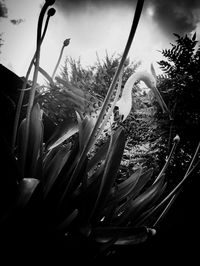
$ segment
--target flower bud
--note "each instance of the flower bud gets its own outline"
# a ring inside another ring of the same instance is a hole
[[[46,0],[46,3],[50,6],[54,4],[55,2],[55,0]]]
[[[70,38],[69,38],[67,39],[63,42],[64,47],[65,46],[68,46],[70,42]]]
[[[179,143],[180,139],[179,135],[176,135],[173,140],[174,142]]]
[[[148,233],[152,236],[154,236],[156,234],[156,230],[153,228],[147,228],[147,233]]]
[[[57,11],[53,8],[51,8],[49,9],[47,14],[49,15],[47,16],[54,16],[54,15],[56,12]]]

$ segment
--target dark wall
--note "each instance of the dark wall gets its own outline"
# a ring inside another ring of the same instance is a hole
[[[0,114],[1,132],[8,142],[9,144],[11,143],[14,121],[15,113],[18,101],[23,84],[23,78],[21,78],[1,64],[0,65],[0,75],[1,79],[0,92]],[[55,128],[55,126],[51,120],[44,114],[43,119],[43,121],[45,125],[44,137],[44,141],[45,141],[50,137],[52,133]],[[25,107],[28,101],[29,94],[29,90],[25,91],[25,92],[22,110],[21,112],[20,119],[21,120],[25,117],[26,113],[26,107]]]
[[[19,98],[20,92],[21,87],[22,89],[23,83],[23,79],[19,77],[14,73],[1,64],[0,65],[0,75],[1,79],[0,92],[0,111],[1,133],[5,136],[9,143],[10,143],[12,136],[13,125],[16,107]]]

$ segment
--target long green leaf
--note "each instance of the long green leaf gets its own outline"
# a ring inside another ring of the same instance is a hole
[[[106,155],[109,147],[110,139],[110,137],[96,152],[94,156],[89,160],[88,164],[88,168],[87,170],[89,171],[94,168],[97,164],[103,160],[105,160]]]
[[[92,117],[86,116],[82,119],[78,113],[76,112],[78,122],[79,134],[79,147],[80,153],[81,153],[85,146],[90,136],[93,129],[94,125],[96,121],[96,119]]]
[[[131,219],[136,219],[137,216],[142,212],[146,211],[148,206],[149,209],[158,199],[162,194],[164,191],[166,185],[164,182],[164,178],[163,178],[159,180],[151,186],[144,192],[141,194],[136,198],[128,203],[125,210],[123,210],[122,214],[118,213],[120,214],[117,224],[119,224],[127,222],[127,220]]]
[[[121,211],[122,213],[128,204],[129,206],[129,204],[142,190],[145,186],[150,180],[152,176],[153,172],[153,168],[148,169],[148,170],[141,174],[140,178],[138,179],[136,184],[132,187],[131,191],[129,192],[127,201],[121,205],[117,208],[117,212],[121,213]]]
[[[120,127],[111,137],[110,147],[109,147],[107,155],[105,161],[105,168],[101,183],[97,197],[94,207],[94,208],[91,214],[91,217],[96,215],[99,216],[99,214],[102,210],[102,208],[104,205],[113,185],[121,160],[123,154],[125,143],[125,136],[123,131]]]
[[[115,226],[111,227],[100,227],[92,229],[91,235],[97,242],[102,243],[108,243],[113,240],[114,244],[117,245],[130,245],[141,243],[147,240],[147,239],[150,234],[149,233],[149,229],[143,226],[144,227],[124,227]]]
[[[46,145],[48,150],[50,150],[56,147],[61,144],[72,136],[76,133],[78,132],[78,126],[77,122],[73,119],[69,117],[68,117],[59,125],[53,134],[50,138]]]
[[[31,113],[30,120],[30,127],[28,153],[32,153],[32,158],[31,169],[32,177],[35,177],[35,174],[37,170],[37,167],[38,161],[40,157],[43,140],[43,132],[44,130],[42,120],[41,110],[39,104],[35,104]]]
[[[117,245],[134,245],[142,243],[146,241],[147,241],[147,239],[151,236],[155,235],[156,231],[155,229],[147,228],[146,232],[142,232],[135,235],[134,234],[127,237],[122,237],[117,240],[114,244]]]
[[[41,151],[43,140],[43,127],[41,110],[39,104],[35,104],[32,110],[30,115],[29,132],[28,144],[26,156],[24,157],[25,153],[24,152],[24,141],[26,126],[26,122],[27,123],[26,119],[22,120],[22,121],[19,128],[18,143],[18,158],[19,164],[22,169],[22,173],[24,177],[26,177],[39,178],[36,176],[37,170],[37,164],[39,163]]]
[[[143,175],[142,173],[142,168],[139,168],[133,175],[114,188],[112,190],[106,204],[107,207],[105,208],[103,213],[105,222],[111,221],[115,217],[115,213],[122,212],[126,207],[132,200],[132,199],[136,197],[140,191],[145,185],[148,180],[152,174],[152,172],[150,171],[144,171]]]
[[[132,190],[133,192],[133,189],[136,185],[140,177],[142,172],[142,168],[139,168],[128,178],[117,186],[117,188],[112,190],[110,197],[110,201],[112,202],[114,200],[120,201],[129,195]]]
[[[78,209],[74,209],[76,210],[72,211],[72,213],[66,218],[64,220],[57,228],[57,230],[62,231],[66,230],[67,228],[74,220],[78,215]]]
[[[53,158],[50,163],[45,172],[44,173],[44,197],[46,197],[56,180],[63,167],[67,161],[70,155],[70,153],[69,146],[65,147],[62,147]]]
[[[32,195],[40,181],[38,179],[32,178],[23,178],[19,183],[18,188],[19,186],[19,193],[17,203],[17,205],[21,207],[25,207],[29,201]]]
[[[43,160],[43,166],[44,172],[45,172],[51,162],[55,155],[59,152],[60,148],[60,146],[56,146],[56,147],[49,150],[48,149],[48,153],[47,151],[45,155],[44,153]]]

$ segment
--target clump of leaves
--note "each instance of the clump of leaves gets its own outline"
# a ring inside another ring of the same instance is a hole
[[[82,116],[80,112],[76,112],[78,124],[71,118],[66,119],[47,143],[43,143],[43,137],[45,129],[42,118],[43,113],[38,103],[34,104],[34,95],[36,88],[37,75],[39,70],[39,52],[41,44],[41,27],[43,17],[48,7],[54,1],[46,1],[39,18],[37,47],[34,79],[26,116],[19,125],[17,142],[13,153],[8,154],[13,167],[18,175],[11,176],[10,179],[15,200],[5,204],[1,214],[1,225],[3,239],[21,239],[25,244],[33,239],[46,244],[49,240],[60,241],[66,245],[66,252],[73,246],[77,247],[77,243],[88,243],[94,246],[94,254],[106,250],[113,245],[131,245],[141,243],[156,232],[153,228],[164,214],[178,192],[183,183],[195,168],[194,163],[198,152],[198,148],[184,178],[173,190],[166,194],[165,190],[167,182],[165,175],[166,169],[179,141],[178,136],[174,140],[173,146],[168,158],[159,175],[155,176],[153,168],[140,167],[127,179],[117,183],[116,177],[123,154],[126,140],[123,128],[120,127],[112,133],[105,144],[97,150],[93,157],[89,159],[88,154],[104,128],[105,123],[109,118],[109,108],[113,108],[119,94],[120,86],[117,86],[117,93],[113,95],[138,24],[144,1],[138,1],[132,26],[125,50],[110,86],[97,119],[91,116]],[[5,187],[5,195],[10,193],[9,181]],[[80,249],[87,253],[87,244],[85,249],[83,244]],[[110,100],[113,96],[115,100],[110,107]]]

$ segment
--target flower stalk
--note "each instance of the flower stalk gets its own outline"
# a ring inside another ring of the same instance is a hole
[[[26,90],[27,85],[29,76],[35,60],[36,56],[36,52],[35,52],[33,57],[28,68],[26,75],[21,91],[18,102],[16,112],[14,124],[13,134],[12,143],[12,151],[14,154],[16,141],[18,127],[19,125],[20,114],[21,112],[23,100],[24,98],[24,94]],[[41,39],[41,45],[43,41],[46,34],[47,29],[49,22],[50,17],[54,15],[55,14],[55,10],[54,8],[50,8],[48,12],[47,17]]]
[[[144,2],[144,0],[142,0],[137,2],[135,13],[132,24],[128,39],[121,59],[120,63],[116,71],[111,84],[109,88],[108,92],[106,96],[97,120],[95,124],[89,139],[88,140],[86,145],[85,146],[79,159],[79,162],[72,175],[71,179],[73,179],[79,172],[83,164],[85,157],[94,143],[94,139],[96,139],[96,134],[101,132],[98,132],[99,127],[101,124],[103,119],[107,119],[103,117],[105,114],[114,90],[120,74],[122,70],[129,51],[137,28],[142,11]]]
[[[26,123],[24,139],[24,147],[22,157],[23,158],[22,163],[22,174],[24,175],[25,164],[26,158],[29,135],[30,116],[34,101],[37,84],[38,73],[39,69],[40,54],[40,50],[41,46],[43,40],[41,35],[42,31],[42,27],[44,16],[50,4],[51,6],[54,1],[46,1],[41,10],[38,21],[37,32],[37,41],[35,59],[35,67],[33,77],[33,83],[30,92],[28,105],[27,110],[26,119]],[[34,59],[33,62],[34,64]]]
[[[56,72],[61,60],[63,53],[65,47],[69,45],[70,41],[70,39],[66,39],[63,43],[63,45],[61,49],[59,57],[56,65],[51,78],[52,78],[52,81],[54,79]]]
[[[180,192],[183,185],[187,179],[190,174],[192,173],[195,168],[195,167],[192,168],[193,165],[195,160],[197,157],[200,147],[200,142],[199,142],[192,159],[188,168],[183,178],[168,195],[154,208],[153,208],[151,212],[147,213],[149,214],[145,216],[145,220],[158,210],[168,201],[167,205],[162,212],[158,218],[155,222],[153,226],[157,225],[160,220],[161,222],[161,220],[167,212],[167,211],[171,206],[177,197]]]

